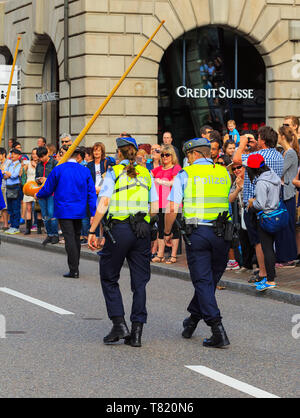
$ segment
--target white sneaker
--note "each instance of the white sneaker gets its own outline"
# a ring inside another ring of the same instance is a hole
[[[12,235],[20,233],[19,229],[13,228],[12,227],[10,228],[4,233]]]

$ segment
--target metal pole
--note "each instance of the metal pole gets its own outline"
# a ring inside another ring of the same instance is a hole
[[[21,36],[18,36],[13,63],[10,78],[7,93],[6,97],[5,104],[2,116],[1,124],[0,129],[0,140],[2,140],[2,138],[5,122],[8,105],[11,89],[13,79],[14,71],[16,63],[18,53],[19,45],[21,38]]]
[[[71,157],[75,150],[94,123],[120,86],[130,72],[141,56],[145,50],[151,42],[157,33],[161,28],[165,22],[165,20],[163,20],[153,34],[148,40],[144,46],[139,53],[132,62],[121,78],[104,101],[88,123],[70,147],[66,153],[59,162],[58,165],[64,163]]]

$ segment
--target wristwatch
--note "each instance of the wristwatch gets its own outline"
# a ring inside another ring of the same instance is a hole
[[[88,231],[88,235],[96,235],[96,232],[94,231]]]
[[[164,232],[164,236],[171,236],[172,234],[172,232],[171,232],[168,234]]]

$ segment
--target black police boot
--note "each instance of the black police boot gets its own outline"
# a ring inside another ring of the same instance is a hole
[[[123,317],[114,317],[113,319],[112,317],[113,326],[109,334],[108,335],[104,337],[103,342],[106,344],[108,344],[116,342],[122,339],[130,337],[130,333]]]
[[[126,338],[125,339],[124,343],[127,345],[131,345],[133,347],[140,347],[142,346],[141,342],[141,338],[143,329],[143,323],[137,322],[133,322],[130,336]]]
[[[24,235],[28,235],[31,234],[32,220],[26,220],[26,230],[24,234]]]
[[[191,316],[187,318],[183,321],[183,325],[184,329],[182,333],[182,337],[187,338],[187,339],[191,338],[200,320],[194,316],[192,314]]]
[[[220,323],[216,323],[211,326],[212,334],[211,338],[203,340],[203,346],[207,347],[220,348],[230,345],[230,343],[225,330],[221,322]]]
[[[75,272],[71,272],[70,270],[70,272],[63,275],[63,277],[68,278],[73,278],[78,279],[79,277],[79,271]]]

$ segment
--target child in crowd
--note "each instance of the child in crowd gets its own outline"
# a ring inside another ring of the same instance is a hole
[[[236,128],[236,122],[233,120],[229,120],[227,124],[227,125],[229,132],[229,138],[233,140],[236,144],[236,146],[239,146],[240,138],[240,136],[238,131]]]

